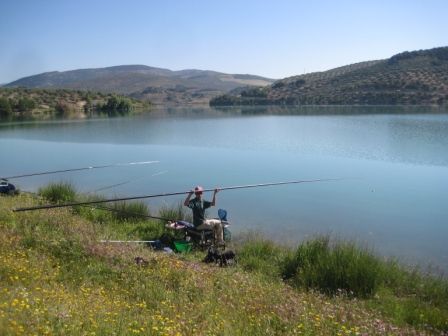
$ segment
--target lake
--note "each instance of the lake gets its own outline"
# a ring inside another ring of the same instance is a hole
[[[159,160],[158,164],[119,167],[17,179],[12,181],[23,190],[34,191],[51,181],[71,181],[81,192],[94,192],[100,189],[106,196],[130,196],[189,190],[199,183],[206,188],[294,180],[337,178],[342,180],[252,189],[222,191],[218,195],[218,206],[209,213],[213,217],[219,207],[227,209],[233,232],[257,231],[291,245],[318,234],[330,234],[335,238],[352,239],[370,247],[382,255],[397,257],[406,263],[432,266],[448,272],[448,115],[439,109],[378,107],[368,109],[357,107],[320,108],[264,108],[216,110],[207,108],[175,109],[124,118],[4,123],[0,124],[0,175],[7,176],[51,170],[140,161]],[[181,195],[146,201],[154,211],[162,204],[176,204],[184,200]],[[113,188],[106,188],[115,184],[122,184]]]

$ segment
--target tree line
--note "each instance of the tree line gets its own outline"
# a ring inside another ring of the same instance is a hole
[[[148,103],[138,101],[125,97],[119,95],[98,93],[87,91],[79,91],[63,89],[57,90],[31,89],[23,88],[0,88],[0,119],[8,119],[12,117],[31,116],[35,113],[45,113],[54,114],[57,116],[66,116],[77,112],[92,113],[106,113],[111,116],[116,115],[125,115],[131,112],[136,108],[148,106]]]
[[[13,114],[13,112],[27,112],[32,111],[36,107],[36,103],[33,99],[25,97],[15,100],[10,98],[0,97],[0,117],[7,117]]]

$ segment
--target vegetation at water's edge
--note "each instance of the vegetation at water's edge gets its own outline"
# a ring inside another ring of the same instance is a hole
[[[247,270],[268,275],[272,278],[282,278],[287,283],[300,290],[316,290],[331,297],[337,296],[341,294],[356,300],[361,299],[367,307],[382,313],[399,325],[410,325],[448,332],[448,282],[446,278],[423,273],[417,270],[411,270],[401,265],[395,260],[383,260],[370,251],[351,242],[337,241],[331,241],[328,236],[318,237],[302,243],[295,249],[290,249],[278,245],[269,240],[257,236],[244,239],[239,254],[242,267]]]
[[[327,335],[441,334],[448,331],[448,280],[407,270],[394,262],[381,260],[370,251],[346,242],[332,241],[326,237],[320,237],[301,244],[296,248],[286,248],[254,234],[243,236],[233,243],[239,259],[236,267],[221,268],[200,263],[203,253],[195,252],[188,255],[167,254],[131,244],[103,244],[100,239],[152,239],[169,234],[161,221],[119,217],[106,210],[84,207],[17,213],[10,211],[14,207],[35,205],[49,200],[24,194],[14,197],[0,197],[0,334],[24,334],[55,335],[104,334],[131,335],[140,334],[163,335]],[[78,200],[101,197],[80,195],[69,185],[63,183],[40,189],[42,194],[62,202],[71,189]],[[186,217],[182,207],[166,207],[157,214],[161,217]],[[137,204],[122,207],[125,212],[148,211]],[[139,255],[149,262],[147,266],[137,266],[133,259]],[[46,189],[54,191],[46,195]]]
[[[62,89],[39,89],[17,88],[0,88],[0,119],[9,119],[20,118],[24,119],[33,118],[43,118],[51,116],[62,117],[79,117],[102,113],[110,116],[119,115],[125,115],[137,110],[149,107],[149,103],[115,94],[106,94],[98,92]]]
[[[51,183],[44,187],[39,188],[38,193],[42,197],[50,202],[55,203],[62,203],[73,202],[77,196],[76,191],[72,184],[65,182],[60,182],[56,183]]]

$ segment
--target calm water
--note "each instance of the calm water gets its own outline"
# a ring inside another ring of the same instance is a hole
[[[389,108],[381,108],[371,115],[358,108],[338,108],[337,112],[348,112],[331,116],[332,108],[311,111],[281,110],[265,115],[238,110],[220,111],[205,109],[169,111],[163,117],[155,114],[125,118],[95,120],[0,124],[0,175],[5,176],[31,172],[135,161],[160,160],[159,164],[113,168],[47,176],[24,178],[14,181],[21,189],[33,191],[52,180],[69,180],[84,192],[91,192],[114,184],[127,183],[101,192],[110,196],[127,196],[187,190],[199,183],[207,188],[298,179],[347,178],[338,181],[222,192],[218,194],[218,206],[228,209],[234,232],[256,230],[291,244],[319,233],[329,233],[337,237],[354,239],[367,244],[381,254],[397,256],[406,262],[436,266],[448,272],[448,200],[448,114],[432,113],[397,114]],[[173,204],[182,201],[183,197],[169,197],[147,202],[155,209],[163,203]],[[216,216],[216,208],[209,215]]]

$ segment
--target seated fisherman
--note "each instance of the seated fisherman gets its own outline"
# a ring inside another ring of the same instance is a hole
[[[223,228],[220,220],[214,219],[205,219],[205,210],[211,206],[215,206],[216,200],[216,195],[219,191],[219,189],[215,189],[214,192],[213,197],[211,202],[202,199],[203,189],[201,186],[196,186],[194,190],[190,191],[184,202],[184,206],[186,206],[192,209],[193,215],[193,225],[198,229],[210,229],[214,231],[215,240],[217,245],[221,246],[225,245],[223,237]],[[195,198],[191,199],[194,192]]]

